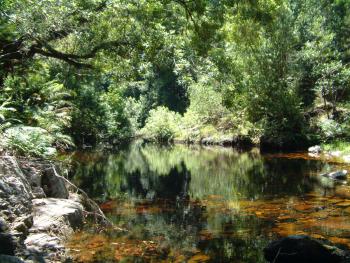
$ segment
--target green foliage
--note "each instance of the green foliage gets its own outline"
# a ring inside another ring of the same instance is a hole
[[[151,110],[148,118],[147,118],[145,127],[141,130],[141,134],[142,134],[147,138],[151,140],[166,143],[172,141],[179,132],[180,119],[180,115],[176,113],[171,111],[167,108],[163,106],[160,106],[155,109]]]
[[[323,140],[328,141],[334,139],[343,135],[344,133],[344,132],[340,124],[334,120],[328,119],[323,119],[319,124],[321,131],[321,135],[323,139]]]
[[[340,151],[342,155],[343,154],[350,154],[350,143],[348,142],[337,140],[336,140],[329,143],[323,143],[322,145],[322,149],[328,152],[331,151]]]
[[[8,106],[11,103],[8,101],[4,101],[0,107],[0,131],[2,131],[7,128],[11,126],[13,122],[17,121],[16,120],[12,118],[12,117],[16,111],[16,109]]]
[[[190,93],[189,97],[190,101],[190,105],[187,111],[187,114],[190,114],[190,112],[196,113],[201,123],[214,123],[227,114],[228,114],[228,110],[223,106],[222,94],[214,89],[210,84],[204,85],[206,84],[195,84],[190,87]]]
[[[309,0],[249,1],[160,1],[156,0],[142,1],[62,0],[59,5],[54,1],[35,2],[31,0],[10,1],[6,0],[1,2],[0,15],[0,87],[3,91],[0,96],[0,130],[4,131],[12,125],[22,125],[42,128],[55,138],[54,146],[62,149],[78,145],[125,141],[141,132],[154,140],[167,141],[177,138],[193,141],[207,136],[219,138],[237,135],[248,135],[258,142],[260,138],[267,138],[276,145],[291,145],[310,137],[316,137],[327,140],[341,136],[346,137],[349,129],[348,121],[337,117],[339,107],[350,98],[350,47],[348,39],[350,24],[350,5],[348,1]],[[328,121],[320,122],[319,112],[326,112]]]
[[[55,147],[59,149],[65,149],[74,145],[69,135],[65,134],[65,129],[70,126],[71,99],[72,93],[66,89],[63,85],[55,80],[48,81],[49,77],[48,72],[42,70],[41,73],[33,72],[21,77],[11,75],[6,78],[0,100],[2,102],[1,113],[1,127],[3,140],[2,147],[18,154],[45,157],[49,157],[57,153]],[[23,124],[18,126],[19,122]]]
[[[93,86],[81,86],[75,100],[75,105],[74,110],[72,113],[72,122],[71,133],[78,145],[87,144],[94,144],[101,140],[102,138],[100,131],[105,131],[106,129],[103,119],[104,117],[104,109],[100,103],[100,95]]]
[[[130,128],[130,124],[128,119],[124,112],[125,105],[126,105],[120,93],[117,89],[112,89],[106,93],[101,96],[101,104],[105,111],[105,117],[106,129],[107,135],[106,133],[106,138],[118,140],[124,140],[128,138],[132,134]]]
[[[56,139],[45,130],[37,127],[31,127],[20,125],[21,126],[16,126],[6,129],[6,130],[1,137],[1,146],[2,148],[15,153],[26,156],[45,157],[43,158],[51,157],[56,154],[56,148],[52,147]]]

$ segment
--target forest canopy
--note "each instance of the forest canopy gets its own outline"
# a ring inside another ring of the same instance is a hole
[[[0,127],[2,149],[28,155],[49,156],[63,149],[101,143],[118,143],[140,136],[153,140],[165,142],[176,140],[195,142],[207,138],[220,141],[228,137],[243,136],[257,143],[279,148],[342,140],[347,141],[350,136],[350,107],[349,103],[350,67],[350,1],[346,0],[234,0],[44,0],[1,0],[0,5]]]

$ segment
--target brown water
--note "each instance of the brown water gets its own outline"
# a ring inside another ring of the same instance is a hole
[[[87,228],[74,235],[68,243],[72,254],[77,262],[250,262],[255,263],[264,262],[262,250],[268,242],[279,237],[295,234],[306,234],[319,239],[325,239],[341,247],[350,248],[350,187],[343,183],[338,183],[318,175],[325,172],[347,168],[343,165],[309,158],[306,154],[260,155],[256,150],[240,153],[231,149],[218,147],[204,148],[179,145],[171,147],[163,147],[152,145],[132,144],[126,149],[113,154],[99,152],[77,153],[69,157],[74,166],[72,170],[72,179],[100,204],[102,209],[114,224],[114,228],[106,229]]]

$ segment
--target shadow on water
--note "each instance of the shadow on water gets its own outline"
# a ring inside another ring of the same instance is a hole
[[[88,229],[76,234],[69,242],[74,258],[80,262],[264,262],[262,249],[269,241],[281,236],[292,234],[306,234],[319,238],[324,238],[345,246],[349,245],[350,231],[350,201],[348,196],[336,196],[338,186],[326,187],[316,174],[335,168],[331,164],[306,158],[279,157],[262,156],[256,150],[240,153],[231,149],[218,147],[204,148],[179,145],[168,147],[152,145],[143,145],[135,143],[127,149],[114,154],[92,153],[78,153],[65,157],[74,163],[71,173],[72,180],[96,200],[101,203],[101,207],[109,218],[114,222],[117,229],[106,229],[101,234]]]

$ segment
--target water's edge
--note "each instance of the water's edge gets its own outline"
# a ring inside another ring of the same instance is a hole
[[[85,193],[59,174],[59,168],[49,161],[26,158],[17,158],[13,156],[0,156],[0,203],[1,207],[0,236],[0,261],[19,262],[53,262],[64,262],[72,260],[64,244],[74,231],[84,226],[86,217],[92,213],[100,223],[106,225],[108,221],[99,208]]]

